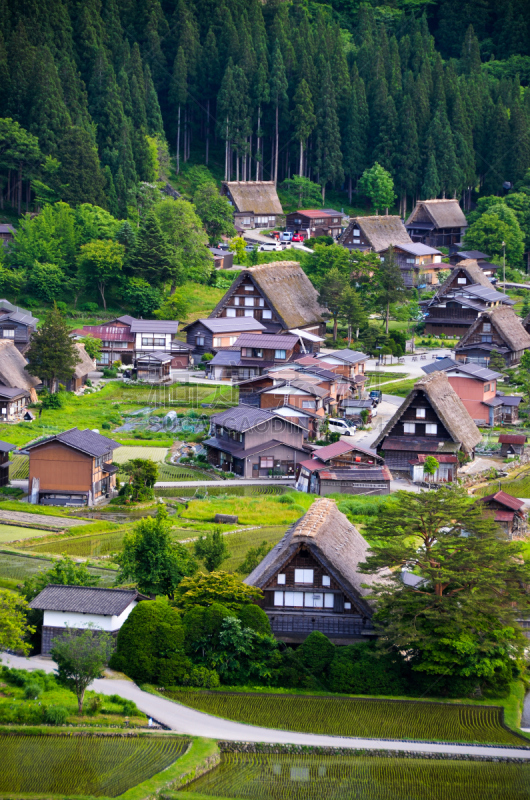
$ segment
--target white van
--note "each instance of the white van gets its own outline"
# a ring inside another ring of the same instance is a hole
[[[271,242],[272,243],[264,243],[259,246],[259,250],[263,252],[268,251],[282,251],[283,249],[281,245],[280,244]]]
[[[354,435],[356,431],[356,425],[349,425],[345,420],[341,419],[329,418],[329,430],[334,433],[338,433],[342,436]]]

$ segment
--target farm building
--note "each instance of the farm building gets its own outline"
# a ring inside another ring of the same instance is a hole
[[[145,380],[151,382],[166,382],[171,380],[171,375],[172,355],[164,352],[152,352],[141,355],[135,360],[135,369],[138,380]]]
[[[524,351],[530,347],[530,337],[512,308],[503,306],[497,307],[485,310],[475,321],[457,345],[455,349],[455,357],[457,361],[476,363],[484,366],[488,366],[491,354],[494,351],[504,357],[507,367],[513,367],[520,363]]]
[[[32,403],[37,401],[36,387],[41,383],[38,378],[29,374],[26,368],[28,363],[20,351],[12,341],[0,339],[0,388],[8,388],[29,391]]]
[[[55,638],[60,638],[66,628],[82,630],[93,626],[95,636],[99,630],[111,633],[115,640],[121,627],[139,601],[149,599],[134,589],[112,589],[93,587],[48,584],[30,603],[31,608],[43,611],[43,621],[41,647],[41,655],[49,655]]]
[[[423,463],[427,456],[434,456],[440,465],[433,478],[433,482],[452,482],[457,476],[459,453],[473,458],[475,448],[483,437],[444,372],[434,372],[417,382],[405,400],[373,443],[373,447],[384,453],[386,464],[392,470],[406,471],[416,481],[422,481],[424,477]]]
[[[2,223],[0,226],[0,242],[3,246],[7,248],[13,242],[16,231],[14,227],[10,224]]]
[[[28,349],[31,337],[37,328],[38,319],[33,316],[31,312],[16,306],[5,299],[0,299],[0,335],[1,339],[11,341],[22,354]]]
[[[214,265],[216,269],[230,269],[233,267],[234,255],[231,251],[223,249],[212,247],[208,247],[209,250],[213,257],[214,261]]]
[[[9,468],[10,464],[9,457],[10,452],[15,449],[15,445],[5,442],[0,440],[0,486],[7,486],[9,483]]]
[[[216,349],[234,346],[241,333],[249,333],[258,334],[266,330],[265,326],[260,322],[252,317],[223,317],[215,319],[198,319],[183,328],[186,333],[186,342],[193,350],[193,357],[195,364],[199,362],[205,353],[213,353]]]
[[[67,431],[27,445],[25,449],[29,451],[29,502],[35,504],[58,505],[94,505],[113,493],[116,483],[117,468],[112,465],[112,451],[120,447],[118,443],[89,429],[82,431],[75,427]]]
[[[413,241],[436,247],[444,246],[448,247],[460,243],[465,233],[468,223],[456,199],[419,200],[405,224],[406,229]]]
[[[325,333],[324,309],[319,305],[317,292],[298,263],[286,261],[266,264],[243,270],[210,315],[210,319],[232,317],[248,317],[260,321],[266,328],[268,333],[289,332],[292,328],[307,332],[319,337]],[[306,352],[312,352],[312,348],[305,343]]]
[[[352,218],[340,238],[339,243],[350,250],[372,251],[376,253],[387,251],[389,246],[406,245],[411,245],[412,241],[400,217],[396,215],[375,215],[369,216]]]
[[[504,458],[514,455],[523,455],[525,445],[528,437],[523,434],[500,434],[498,441],[501,445],[501,456],[506,457]]]
[[[306,238],[314,238],[320,236],[330,236],[334,238],[338,238],[342,231],[342,213],[331,209],[307,209],[294,211],[286,215],[286,230],[293,233],[300,233]]]
[[[369,399],[365,400],[350,397],[346,397],[341,401],[339,409],[340,415],[357,425],[363,424],[363,411],[366,418],[366,423],[371,423],[374,412],[373,402]]]
[[[27,404],[30,400],[30,392],[24,389],[4,387],[0,385],[0,420],[4,422],[17,422],[24,419],[27,409]]]
[[[300,643],[314,630],[320,631],[337,644],[348,644],[373,634],[372,618],[373,610],[366,598],[370,591],[362,586],[374,582],[374,576],[358,574],[357,567],[367,556],[368,544],[358,531],[338,509],[335,502],[326,498],[315,500],[308,512],[289,528],[285,535],[245,580],[247,584],[256,586],[263,591],[264,597],[260,604],[269,618],[274,636],[288,643]]]
[[[389,494],[391,475],[387,468],[383,468],[384,459],[373,450],[361,447],[357,444],[341,440],[332,444],[314,449],[310,458],[300,462],[297,474],[296,490],[324,495],[333,493],[364,494]]]
[[[494,519],[506,534],[509,539],[522,538],[526,537],[527,531],[528,513],[525,507],[525,502],[502,491],[499,491],[495,493],[482,498],[476,502],[483,505],[494,517]]]
[[[283,223],[283,210],[277,194],[275,181],[222,181],[221,194],[227,197],[234,209],[234,224],[237,230],[241,231],[258,228],[275,228]]]

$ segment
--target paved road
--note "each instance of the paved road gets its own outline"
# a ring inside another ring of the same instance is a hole
[[[530,760],[530,749],[511,747],[507,748],[489,747],[473,745],[441,744],[387,740],[339,737],[298,733],[256,727],[214,717],[142,691],[132,681],[107,679],[95,680],[90,688],[104,694],[116,694],[134,701],[140,710],[179,733],[233,741],[251,741],[273,743],[330,746],[350,748],[379,749],[439,753],[459,753],[463,754],[521,758]],[[0,661],[24,669],[43,669],[50,673],[56,665],[50,660],[37,657],[29,659],[1,654]]]

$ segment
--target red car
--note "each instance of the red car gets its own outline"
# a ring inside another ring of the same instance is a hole
[[[292,238],[292,242],[303,242],[304,240],[304,238],[302,234],[294,234]]]

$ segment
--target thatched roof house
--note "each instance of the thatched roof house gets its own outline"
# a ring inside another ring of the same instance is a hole
[[[280,222],[279,218],[283,216],[283,210],[278,197],[274,181],[223,181],[221,193],[229,199],[234,208],[234,222],[237,228],[250,229],[257,227],[268,228],[276,227]]]
[[[95,360],[90,357],[86,351],[84,343],[76,343],[76,347],[80,360],[76,366],[74,376],[76,380],[85,380],[89,373],[95,370],[96,368]]]
[[[278,333],[296,328],[309,331],[318,335],[325,332],[324,310],[319,304],[317,291],[297,261],[283,261],[266,264],[243,270],[227,292],[212,312],[209,318],[245,316],[253,316],[265,325],[268,333]]]
[[[491,282],[480,267],[477,260],[467,259],[462,261],[452,269],[450,274],[437,291],[438,296],[445,294],[449,288],[454,288],[458,289],[468,285],[481,285],[489,288],[493,288]],[[457,282],[465,278],[467,283]]]
[[[366,559],[369,545],[352,523],[338,509],[334,501],[323,498],[315,501],[307,512],[289,528],[284,536],[245,580],[247,584],[256,586],[264,591],[264,599],[261,603],[271,622],[272,630],[278,638],[293,642],[302,641],[313,630],[319,630],[341,644],[359,638],[371,629],[370,621],[373,610],[366,598],[371,591],[362,584],[373,584],[375,576],[358,574],[358,565]]]
[[[24,389],[30,392],[32,402],[36,402],[37,398],[35,389],[40,383],[39,378],[33,376],[28,373],[26,368],[28,363],[12,341],[6,340],[0,340],[0,385],[6,387]]]
[[[487,366],[491,357],[492,352],[496,352],[503,356],[508,367],[518,365],[525,350],[530,348],[530,335],[525,329],[520,318],[516,315],[511,307],[503,305],[488,309],[481,314],[460,341],[455,350],[456,361],[468,360]]]
[[[405,224],[407,230],[414,241],[419,241],[435,247],[442,246],[449,246],[460,242],[467,226],[467,221],[456,199],[419,200]]]
[[[392,245],[411,245],[412,241],[400,217],[396,215],[375,215],[352,218],[349,224],[339,239],[339,243],[351,250],[371,250],[378,253],[388,249]]]
[[[459,451],[472,456],[477,445],[481,440],[482,435],[459,397],[451,385],[445,372],[434,372],[417,382],[407,397],[373,443],[372,447],[384,452],[386,462],[390,469],[410,472],[417,479],[423,479],[423,466],[420,477],[414,468],[422,463],[422,457],[434,456],[441,465],[435,478],[439,482],[450,482],[456,477]]]

